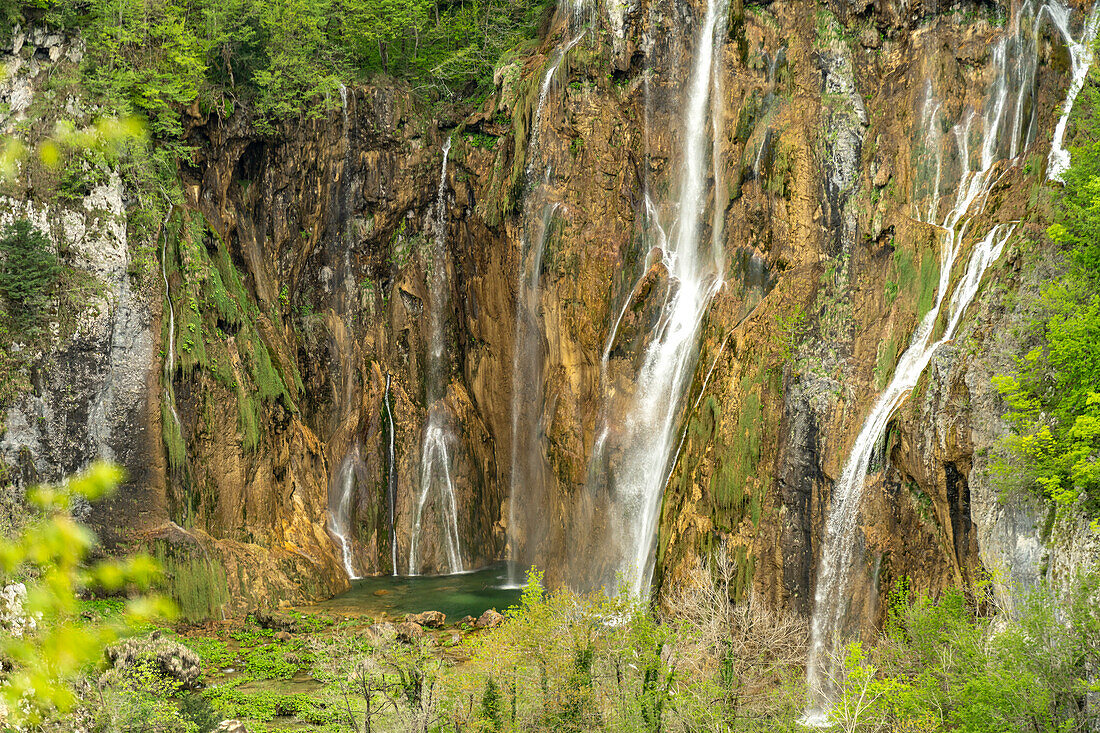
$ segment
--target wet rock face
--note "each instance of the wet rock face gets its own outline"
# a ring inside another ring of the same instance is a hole
[[[627,402],[664,300],[678,287],[663,259],[669,231],[657,231],[650,207],[671,216],[680,183],[683,91],[705,2],[637,1],[592,16],[590,33],[569,50],[539,107],[542,82],[574,27],[560,15],[537,50],[497,71],[497,93],[455,129],[444,129],[408,92],[385,85],[351,88],[327,118],[258,138],[240,118],[193,117],[188,137],[199,152],[182,174],[187,198],[177,216],[197,223],[197,247],[238,274],[250,312],[242,326],[210,311],[202,314],[232,379],[205,366],[178,366],[171,378],[187,460],[172,465],[163,442],[163,291],[129,282],[126,234],[110,229],[125,197],[114,182],[65,213],[33,201],[0,201],[0,217],[19,211],[52,227],[82,266],[108,285],[99,310],[90,309],[37,373],[33,390],[9,409],[0,452],[22,484],[74,470],[96,454],[124,462],[134,481],[101,519],[137,516],[146,540],[211,558],[225,568],[238,610],[335,594],[355,575],[448,570],[449,498],[435,489],[424,493],[424,432],[432,400],[442,412],[462,562],[471,568],[510,556],[545,569],[549,581],[584,583],[584,566],[611,522],[605,467],[592,462],[602,412]],[[739,563],[735,590],[809,613],[831,489],[866,415],[927,306],[939,256],[939,231],[914,219],[913,202],[927,175],[920,156],[922,106],[930,81],[954,120],[985,90],[990,42],[1003,30],[989,4],[974,3],[975,17],[938,14],[933,2],[791,1],[748,5],[734,1],[716,53],[715,122],[701,242],[719,230],[722,285],[703,322],[694,374],[683,399],[658,533],[657,583],[674,583],[685,567],[722,544]],[[999,398],[989,381],[1025,345],[1003,337],[1018,321],[989,288],[892,421],[872,469],[860,525],[869,582],[854,603],[873,619],[893,581],[908,575],[917,589],[936,591],[1003,562],[1013,578],[1028,578],[1045,553],[1033,510],[997,503],[988,453],[1004,432]],[[1024,155],[1033,168],[1008,168],[986,215],[1020,218],[1045,161],[1044,130]],[[287,393],[257,400],[248,430],[237,389],[260,342]],[[1056,64],[1041,63],[1035,91],[1036,120],[1049,120],[1066,83]],[[32,85],[16,74],[0,90],[15,111]],[[1028,279],[1008,267],[987,275],[1013,293]],[[443,258],[433,256],[440,200],[445,220]],[[442,357],[430,358],[433,316],[441,323]],[[1060,44],[1044,29],[1042,61],[1055,60]],[[168,273],[176,303],[189,285],[184,273]],[[337,537],[329,511],[339,502],[348,518]],[[14,50],[25,70],[41,62]],[[541,260],[531,249],[545,230]],[[445,173],[441,148],[453,142]]]

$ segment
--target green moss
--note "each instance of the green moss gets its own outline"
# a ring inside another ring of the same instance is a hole
[[[186,462],[186,446],[179,426],[167,401],[162,401],[161,410],[162,438],[167,451],[170,469],[176,470],[184,466]]]
[[[724,448],[719,454],[717,468],[711,481],[711,491],[720,514],[724,515],[726,526],[731,528],[737,525],[744,517],[753,492],[749,480],[756,472],[760,458],[763,415],[759,387],[761,374],[744,377],[741,385],[744,396],[738,418],[733,445]]]
[[[195,622],[220,616],[223,607],[229,600],[226,572],[223,567],[204,554],[201,547],[188,548],[168,545],[163,542],[157,542],[154,549],[154,556],[166,573],[166,591],[179,607],[180,615],[184,620]]]
[[[933,304],[940,275],[940,268],[938,260],[935,254],[929,250],[925,250],[922,254],[920,269],[920,287],[917,305],[918,317],[923,318],[925,314],[929,312]]]
[[[896,338],[891,328],[889,337],[879,343],[874,370],[875,389],[880,392],[889,381],[896,365],[897,347]]]

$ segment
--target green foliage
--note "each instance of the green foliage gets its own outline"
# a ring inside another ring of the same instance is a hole
[[[1094,86],[1084,95],[1085,119],[1081,124],[1090,142],[1073,150],[1073,165],[1065,175],[1066,184],[1060,205],[1061,220],[1049,228],[1049,236],[1066,251],[1069,269],[1063,278],[1047,286],[1042,297],[1043,311],[1036,326],[1041,344],[1018,361],[1016,373],[995,377],[995,382],[1010,409],[1008,417],[1014,432],[1007,442],[1010,460],[1001,466],[1003,474],[1022,477],[1024,485],[1065,508],[1080,502],[1088,516],[1100,517],[1100,242],[1100,122],[1095,114],[1100,107],[1100,95]]]
[[[245,672],[256,679],[291,679],[300,666],[297,662],[289,660],[283,649],[284,645],[271,644],[251,648],[243,653],[245,664]]]
[[[102,698],[96,717],[97,729],[113,733],[205,733],[213,729],[217,721],[210,706],[199,696],[183,690],[179,682],[163,676],[153,659],[143,659],[123,669],[110,670],[99,681]]]
[[[5,298],[8,311],[13,314],[17,323],[26,326],[38,315],[57,283],[61,272],[52,246],[46,236],[25,219],[19,219],[5,229],[0,238],[0,292]]]
[[[116,113],[146,117],[152,135],[171,156],[187,154],[179,141],[183,128],[182,110],[196,103],[200,112],[217,111],[227,115],[244,102],[260,132],[272,133],[283,120],[316,118],[339,104],[340,83],[379,73],[403,77],[431,96],[474,96],[492,88],[492,71],[504,52],[535,36],[550,0],[479,0],[457,3],[439,3],[422,0],[87,0],[78,4],[50,0],[15,0],[3,4],[0,22],[43,13],[57,27],[80,30],[88,45],[85,73],[91,86]]]
[[[148,589],[158,576],[158,570],[151,558],[141,556],[88,563],[88,557],[96,543],[91,531],[72,520],[69,511],[75,499],[96,501],[110,494],[121,480],[120,470],[101,464],[57,487],[43,486],[29,492],[28,498],[39,513],[14,540],[0,540],[0,585],[22,581],[27,587],[20,628],[0,636],[0,654],[5,660],[6,679],[0,697],[9,710],[9,723],[38,723],[69,710],[76,701],[72,685],[88,666],[102,657],[104,647],[121,633],[155,617],[172,613],[170,605],[154,597],[138,597],[127,602],[121,614],[107,623],[88,625],[79,620],[78,595],[90,590],[117,592],[127,589]]]
[[[1058,600],[1050,590],[1042,587],[1026,595],[1014,613],[1002,613],[996,620],[978,615],[975,606],[961,591],[948,591],[938,602],[925,597],[912,601],[906,587],[892,594],[887,634],[877,647],[866,649],[857,643],[849,646],[837,679],[839,696],[832,718],[845,730],[1021,731],[1085,731],[1092,716],[1083,704],[1091,669],[1100,658],[1100,616],[1092,600],[1099,586],[1096,574],[1078,577],[1065,600]]]
[[[226,643],[220,639],[201,637],[181,638],[179,641],[199,655],[208,672],[219,670],[235,663],[238,657],[237,653],[229,649]]]

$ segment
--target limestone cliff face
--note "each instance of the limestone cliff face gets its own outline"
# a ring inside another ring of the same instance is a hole
[[[192,113],[187,137],[198,153],[180,169],[185,192],[153,243],[162,253],[163,275],[130,292],[124,232],[105,237],[122,252],[110,269],[110,304],[99,324],[53,346],[34,393],[9,408],[2,451],[18,485],[74,469],[99,453],[129,466],[132,479],[117,506],[96,516],[121,539],[158,540],[171,552],[224,567],[236,606],[328,596],[347,587],[347,575],[452,570],[447,527],[456,526],[464,568],[508,558],[542,567],[552,580],[590,585],[607,576],[592,571],[614,522],[604,476],[617,457],[592,461],[602,420],[627,398],[672,281],[662,262],[658,211],[668,215],[680,181],[683,99],[706,1],[631,0],[557,12],[537,49],[500,67],[496,93],[478,109],[439,115],[393,84],[349,88],[328,117],[257,137],[242,118]],[[721,252],[721,287],[706,313],[689,388],[681,399],[660,516],[656,571],[657,586],[673,583],[686,565],[723,544],[740,564],[741,591],[809,613],[826,508],[855,436],[935,293],[941,233],[914,212],[928,198],[927,98],[933,88],[948,120],[959,120],[987,92],[993,44],[1031,4],[964,3],[942,14],[932,2],[777,2],[747,5],[722,3],[724,32],[716,49],[712,153],[702,238]],[[1040,508],[998,502],[989,456],[1003,434],[1002,405],[989,379],[1023,349],[1020,306],[1056,269],[1042,234],[1047,149],[1068,82],[1065,43],[1049,22],[1033,38],[1039,60],[1019,156],[1002,166],[973,229],[1021,221],[951,343],[943,346],[888,426],[861,504],[859,543],[868,581],[853,601],[857,618],[877,618],[880,596],[903,575],[919,590],[937,590],[1002,566],[1015,580],[1033,578],[1045,555]],[[442,415],[453,506],[423,451],[430,408]],[[1088,528],[1058,527],[1066,545],[1087,552]],[[94,375],[75,374],[80,352],[93,354]],[[62,397],[62,382],[80,383],[89,392]],[[1074,561],[1057,554],[1046,563],[1059,573]],[[56,236],[82,242],[74,224]]]

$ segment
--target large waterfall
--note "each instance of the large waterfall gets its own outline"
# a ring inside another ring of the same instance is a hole
[[[999,164],[1024,151],[1037,134],[1033,123],[1037,54],[1037,31],[1045,14],[1066,34],[1065,10],[1051,2],[1037,7],[1030,2],[1021,9],[1007,33],[993,47],[990,58],[992,80],[976,108],[964,107],[948,134],[944,134],[943,105],[937,100],[931,80],[920,118],[922,127],[919,138],[926,164],[916,182],[913,205],[919,219],[942,230],[939,279],[934,305],[921,321],[885,390],[880,394],[864,422],[833,491],[817,573],[807,673],[810,701],[805,720],[810,725],[826,725],[834,688],[832,664],[841,653],[841,637],[854,582],[859,582],[859,508],[872,455],[883,436],[890,418],[913,389],[938,348],[954,338],[961,319],[974,298],[987,268],[998,259],[1016,224],[1009,222],[996,223],[973,244],[966,269],[952,291],[953,271],[974,233],[971,227],[984,209]],[[952,197],[944,165],[956,158],[960,169]],[[1070,88],[1066,111],[1080,88],[1075,80]],[[940,318],[945,300],[948,305],[945,321]],[[1087,20],[1090,27],[1095,23],[1095,12]],[[942,323],[939,339],[933,337]],[[941,190],[949,194],[941,201]]]
[[[721,286],[721,240],[703,237],[714,149],[721,122],[712,102],[718,96],[720,44],[726,23],[726,3],[721,0],[708,0],[705,14],[699,26],[684,106],[678,197],[670,210],[674,218],[671,226],[660,226],[659,218],[654,229],[671,232],[659,255],[670,282],[634,381],[633,395],[614,409],[604,409],[592,456],[591,482],[607,485],[612,514],[606,546],[609,574],[602,579],[606,587],[620,581],[628,592],[639,595],[652,577],[657,526],[667,469],[676,441],[676,426],[684,393],[693,372],[700,325],[711,300]]]
[[[445,403],[449,358],[445,352],[444,335],[445,316],[449,303],[449,282],[447,274],[446,245],[447,228],[446,209],[447,174],[451,142],[449,138],[443,148],[443,156],[436,203],[434,240],[430,278],[430,316],[426,382],[426,399],[428,414],[423,436],[419,477],[419,491],[409,550],[408,575],[418,575],[421,571],[421,546],[426,508],[434,493],[438,527],[441,532],[449,572],[458,573],[465,570],[457,519],[458,511],[451,462],[452,429],[448,423],[449,415]]]

